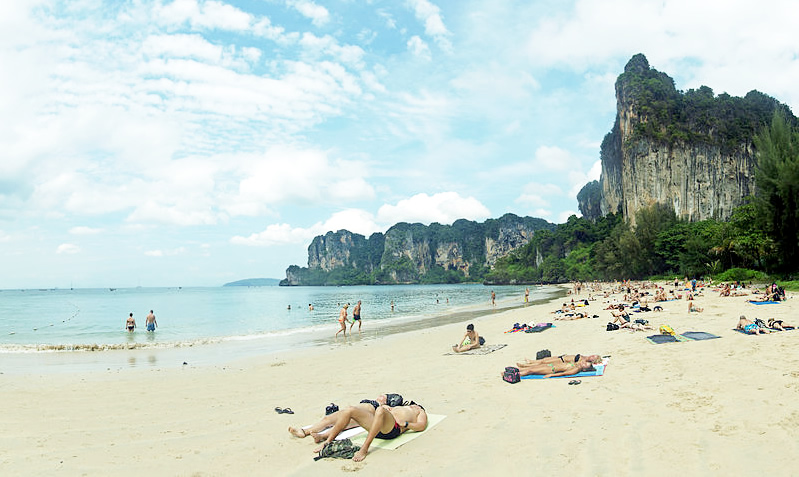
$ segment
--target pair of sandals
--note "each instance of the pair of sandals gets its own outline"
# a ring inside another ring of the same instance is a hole
[[[294,412],[289,408],[285,408],[285,409],[278,407],[276,407],[275,410],[278,414],[294,414]]]
[[[568,382],[569,385],[579,385],[581,382],[581,380],[576,379]]]

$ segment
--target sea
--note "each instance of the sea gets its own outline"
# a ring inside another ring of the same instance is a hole
[[[236,359],[261,354],[279,354],[283,351],[310,346],[339,346],[410,330],[472,320],[479,316],[524,305],[525,287],[530,289],[530,304],[564,295],[564,288],[552,286],[486,286],[477,284],[323,287],[199,287],[0,290],[0,373],[25,373],[198,365],[223,365]],[[337,319],[342,305],[349,302],[350,320],[354,304],[361,300],[362,332],[358,333],[356,324],[351,335],[334,337],[339,327]],[[145,332],[145,318],[152,309],[159,325],[155,332]],[[124,328],[128,314],[132,312],[138,328],[131,334]],[[491,292],[496,293],[496,305],[491,304]]]

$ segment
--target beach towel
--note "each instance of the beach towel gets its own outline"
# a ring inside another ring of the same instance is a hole
[[[719,336],[704,332],[686,332],[681,335],[691,340],[705,340],[719,338],[721,337]]]
[[[679,335],[675,335],[657,334],[659,335],[654,335],[646,337],[649,342],[653,344],[660,344],[672,342],[689,341],[689,339]]]
[[[442,421],[447,416],[443,415],[431,414],[428,413],[428,423],[426,429],[421,432],[405,432],[398,437],[390,440],[374,439],[371,444],[369,449],[376,448],[394,450],[429,431],[433,427]],[[360,427],[361,432],[351,439],[354,445],[362,446],[366,438],[366,433],[364,429]]]
[[[774,301],[759,301],[747,300],[747,302],[755,305],[774,304],[779,304],[782,302]]]
[[[525,330],[525,333],[535,333],[543,331],[547,329],[555,327],[556,326],[551,323],[547,323],[545,324],[537,325],[533,327],[531,327]]]
[[[522,380],[529,379],[546,379],[569,378],[588,377],[599,376],[603,376],[606,368],[609,363],[609,359],[603,359],[603,364],[598,366],[592,371],[583,371],[573,375],[563,376],[557,376],[550,378],[546,378],[542,375],[529,375],[520,377]]]
[[[452,351],[444,354],[447,355],[482,355],[489,354],[495,351],[503,348],[507,346],[507,344],[493,344],[491,345],[485,345],[478,348],[458,353]]]

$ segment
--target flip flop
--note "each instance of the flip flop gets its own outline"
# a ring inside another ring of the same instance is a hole
[[[276,406],[275,411],[279,414],[294,414],[294,412],[289,408],[281,409],[283,408],[277,407]]]
[[[568,383],[570,385],[577,385],[581,383],[581,380],[573,380]]]

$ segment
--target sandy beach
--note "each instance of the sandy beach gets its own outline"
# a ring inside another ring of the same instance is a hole
[[[222,366],[192,366],[33,375],[1,374],[0,385],[3,412],[0,422],[0,475],[328,475],[352,471],[364,475],[678,475],[793,475],[799,434],[799,330],[752,336],[733,331],[739,314],[765,319],[775,317],[797,325],[794,293],[782,304],[756,305],[745,303],[749,297],[722,297],[708,289],[693,302],[705,312],[688,314],[686,300],[659,303],[665,311],[638,314],[656,328],[652,331],[605,331],[610,315],[605,301],[623,299],[619,294],[607,299],[599,295],[585,310],[600,317],[553,322],[561,300],[487,315],[472,321],[487,343],[508,346],[485,355],[448,355],[451,345],[463,336],[466,322],[391,335],[375,340],[358,340],[239,361]],[[397,392],[424,405],[427,411],[447,418],[396,450],[372,449],[363,463],[337,459],[313,460],[314,441],[290,436],[286,428],[316,423],[330,402],[343,406],[387,392]],[[611,356],[604,377],[583,377],[579,385],[568,385],[569,379],[524,380],[517,384],[505,384],[499,376],[504,367],[534,356],[542,348],[554,354],[592,353]],[[722,338],[654,345],[646,339],[665,323],[678,333],[702,330]],[[557,326],[540,333],[505,333],[514,323],[552,322]],[[291,408],[295,414],[277,414],[274,407]],[[363,329],[376,325],[366,320]]]

